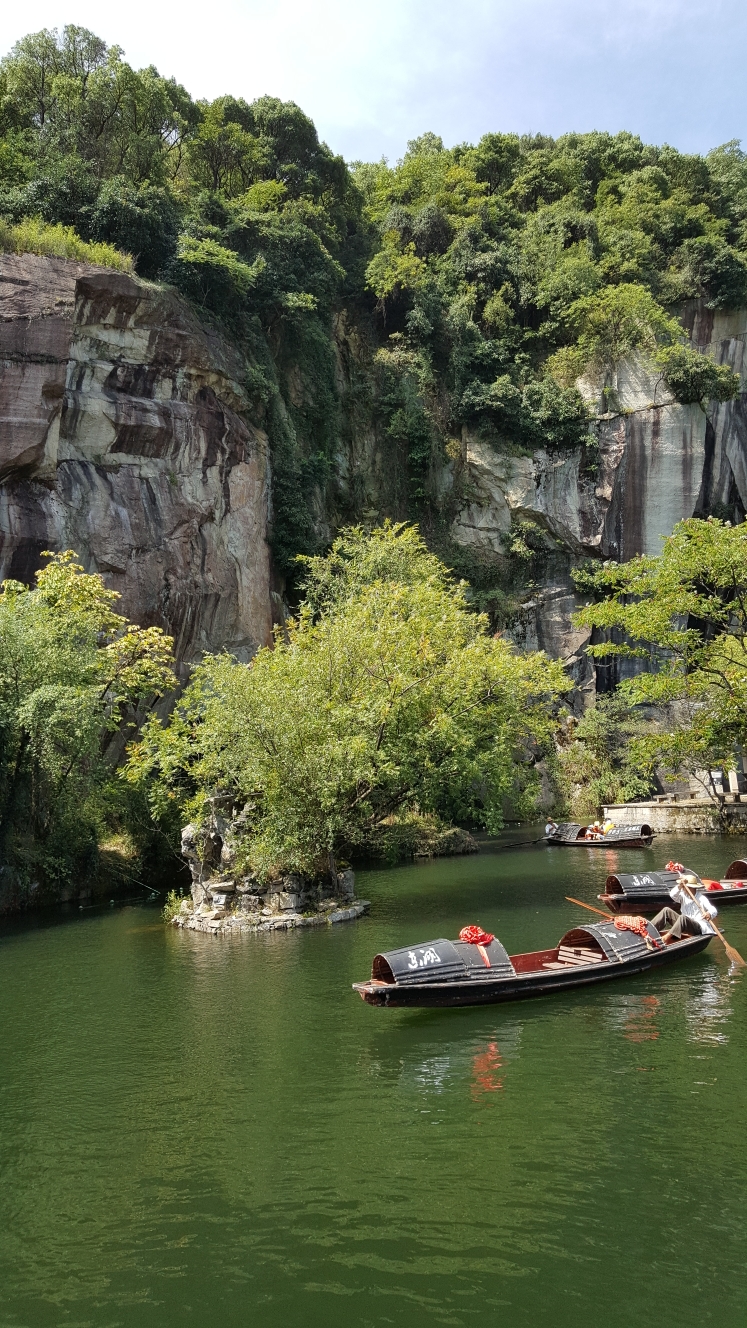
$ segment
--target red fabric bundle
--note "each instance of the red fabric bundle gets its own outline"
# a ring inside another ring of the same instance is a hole
[[[617,930],[628,930],[637,934],[644,939],[648,948],[651,949],[662,948],[663,943],[653,937],[649,934],[646,919],[640,916],[625,915],[621,915],[614,918],[614,925]]]
[[[459,934],[459,940],[470,944],[479,945],[489,945],[494,939],[493,934],[487,933],[478,926],[474,925],[470,925],[463,928]]]
[[[674,871],[683,872],[684,870],[683,864],[676,862],[670,860],[666,865],[666,871]]]
[[[719,881],[714,880],[707,878],[702,878],[703,883],[708,891],[719,891],[723,889],[723,887]]]
[[[616,929],[621,930],[629,930],[643,937],[648,937],[648,930],[646,920],[641,916],[620,915],[615,918],[614,923]]]

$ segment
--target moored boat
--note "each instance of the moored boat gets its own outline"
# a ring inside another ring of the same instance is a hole
[[[576,823],[563,823],[558,825],[555,831],[546,837],[546,843],[566,847],[605,848],[612,847],[616,849],[624,847],[639,848],[651,846],[654,836],[652,828],[647,824],[616,826],[605,834],[595,833],[590,827]]]
[[[450,1007],[498,1003],[554,993],[660,968],[703,950],[710,941],[713,932],[664,939],[650,921],[632,917],[573,927],[552,949],[509,955],[497,938],[481,932],[482,942],[440,939],[375,955],[370,980],[352,985],[366,1003],[391,1007]]]
[[[623,874],[619,873],[608,875],[605,890],[598,898],[613,913],[645,914],[672,904],[670,892],[677,883],[681,872],[685,872],[697,878],[697,889],[713,895],[717,907],[747,902],[747,861],[737,859],[729,867],[721,880],[698,876],[691,868],[686,868],[679,864],[673,864],[665,870],[656,872]]]

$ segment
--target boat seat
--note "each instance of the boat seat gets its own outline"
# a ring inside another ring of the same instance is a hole
[[[556,969],[586,965],[604,962],[605,956],[599,951],[584,947],[571,947],[560,945],[558,952],[558,960],[543,963],[542,967],[546,969]]]

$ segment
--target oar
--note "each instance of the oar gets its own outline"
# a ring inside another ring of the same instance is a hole
[[[615,916],[571,897],[566,897],[567,901],[594,912],[607,919],[612,921]]]
[[[683,882],[679,882],[680,886],[694,903],[699,910],[702,916],[710,925],[721,941],[731,962],[747,968],[747,964],[738,951],[726,941],[724,934],[717,925],[712,917],[705,913],[696,897],[688,885]]]

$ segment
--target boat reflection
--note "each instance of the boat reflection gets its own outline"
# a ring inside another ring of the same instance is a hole
[[[638,1043],[656,1040],[660,1037],[658,1026],[655,1021],[655,1017],[660,1010],[661,1002],[655,995],[631,999],[631,1005],[635,999],[634,1007],[630,1009],[622,1029],[623,1035],[627,1040]]]
[[[498,1075],[498,1071],[503,1067],[504,1063],[497,1042],[491,1040],[483,1049],[473,1056],[472,1067],[472,1082],[470,1086],[470,1094],[474,1102],[478,1100],[485,1094],[500,1091],[504,1088],[503,1078]]]
[[[464,1041],[456,1038],[445,1046],[435,1046],[431,1040],[418,1051],[411,1045],[405,1052],[394,1044],[384,1050],[381,1045],[371,1047],[366,1062],[367,1073],[397,1084],[400,1091],[430,1097],[463,1090],[466,1085],[473,1100],[481,1100],[485,1095],[504,1091],[506,1070],[511,1061],[518,1057],[521,1043],[522,1025],[518,1022],[499,1028],[485,1028],[481,1036]]]

